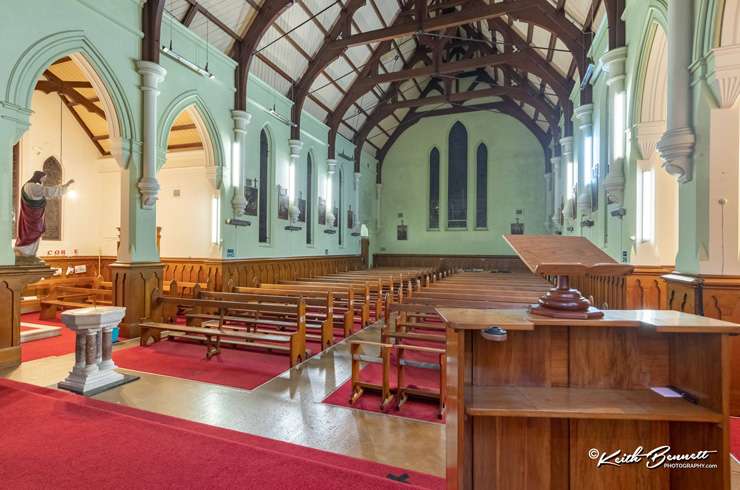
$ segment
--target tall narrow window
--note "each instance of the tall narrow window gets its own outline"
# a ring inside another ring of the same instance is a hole
[[[269,152],[269,138],[264,128],[260,134],[260,145],[259,198],[259,243],[267,243],[269,240],[268,231],[269,209]]]
[[[636,210],[638,243],[654,242],[655,228],[655,169],[638,169],[637,196],[637,208]]]
[[[467,154],[468,144],[468,135],[465,128],[460,122],[456,122],[450,131],[449,140],[448,181],[448,228],[467,228],[467,182],[468,170],[467,166],[468,162]]]
[[[614,147],[613,152],[614,160],[624,158],[625,144],[625,128],[626,122],[625,113],[626,109],[625,104],[625,91],[621,91],[614,95],[613,130],[613,143]]]
[[[566,163],[566,199],[571,199],[575,198],[576,176],[575,163],[572,159]]]
[[[338,237],[339,245],[342,246],[343,242],[343,222],[342,218],[343,208],[343,172],[340,168],[338,178],[338,187],[339,185],[338,194],[338,211],[336,215],[336,219],[338,223]]]
[[[48,199],[45,212],[45,224],[46,230],[43,235],[44,240],[62,240],[62,199]],[[47,175],[45,185],[54,186],[62,184],[62,167],[60,162],[53,156],[46,159],[42,169]]]
[[[429,169],[429,212],[428,225],[429,229],[439,229],[439,199],[440,185],[439,181],[440,163],[440,152],[436,147],[432,149],[430,154]]]
[[[311,155],[309,152],[307,159],[307,182],[306,213],[306,243],[310,245],[313,243],[312,225],[313,192],[313,164]]]
[[[476,228],[487,228],[487,177],[488,155],[486,144],[480,144],[477,149],[476,156]]]

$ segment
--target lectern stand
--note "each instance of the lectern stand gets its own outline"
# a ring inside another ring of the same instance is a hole
[[[524,489],[551,490],[581,489],[598,490],[693,490],[701,488],[729,490],[729,336],[740,334],[740,325],[673,311],[605,310],[596,318],[575,319],[532,314],[529,310],[481,310],[437,308],[447,325],[447,485],[452,489],[520,490]],[[651,470],[645,457],[619,464],[618,457],[655,450],[690,459],[689,463],[705,464],[704,468],[659,465]],[[559,262],[559,271],[568,271],[568,264],[550,258],[540,249],[535,258],[524,250],[526,235],[513,248],[540,273]],[[495,325],[508,330],[507,341],[495,342],[482,338],[480,331]],[[597,264],[582,254],[580,267],[592,267]]]

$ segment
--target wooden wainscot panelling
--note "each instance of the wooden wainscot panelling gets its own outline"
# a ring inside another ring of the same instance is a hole
[[[210,289],[220,291],[223,287],[222,275],[223,267],[223,260],[219,259],[167,258],[162,258],[161,261],[165,266],[164,276],[165,282],[177,281],[179,283],[195,283],[208,284]]]
[[[313,277],[317,276],[362,269],[364,268],[361,256],[333,256],[297,257],[262,259],[230,260],[224,260],[222,264],[223,284],[232,286],[257,287],[263,283],[277,283],[284,280],[292,280],[304,277]]]
[[[113,305],[126,307],[126,314],[120,325],[121,336],[127,338],[138,337],[140,333],[139,322],[150,316],[152,292],[156,289],[162,291],[165,265],[161,263],[139,263],[133,264],[115,263],[110,266],[112,273]]]
[[[24,266],[6,266],[0,267],[0,368],[17,366],[21,361],[20,336],[20,322],[22,291],[27,285],[52,275],[52,270],[41,262],[34,262]]]
[[[493,271],[525,272],[529,271],[519,257],[514,255],[441,255],[408,254],[373,254],[373,267],[428,267],[440,269],[459,269]]]

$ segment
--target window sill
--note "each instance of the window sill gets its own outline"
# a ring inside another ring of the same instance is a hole
[[[471,231],[466,227],[464,228],[446,228],[445,231],[456,232],[462,232]]]
[[[489,231],[488,227],[476,227],[475,229],[474,227],[474,231]]]
[[[441,231],[440,228],[427,228],[426,232],[437,232]]]

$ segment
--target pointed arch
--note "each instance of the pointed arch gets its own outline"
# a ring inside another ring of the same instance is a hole
[[[447,199],[448,203],[447,228],[454,229],[467,229],[467,199],[468,191],[467,187],[468,173],[468,133],[466,127],[458,120],[450,129],[448,141],[448,188]]]
[[[112,145],[111,153],[122,168],[128,168],[135,147],[138,143],[138,134],[132,109],[121,83],[116,76],[114,71],[94,44],[81,30],[69,30],[55,33],[42,38],[25,50],[10,70],[5,96],[5,101],[17,114],[15,121],[18,126],[18,139],[30,126],[31,100],[36,83],[44,71],[55,61],[69,55],[80,67],[92,85],[101,101],[105,114]]]
[[[272,136],[268,125],[264,125],[260,131],[259,138],[259,152],[258,203],[258,239],[259,243],[270,244],[271,202],[271,195],[274,167],[272,160],[274,152]]]
[[[309,150],[307,154],[306,175],[306,207],[305,211],[306,227],[306,245],[314,245],[314,229],[313,224],[314,214],[313,212],[315,196],[317,188],[317,179],[314,154],[313,150]]]
[[[487,229],[488,177],[488,149],[485,143],[481,142],[477,147],[476,152],[476,194],[475,198],[476,206],[476,229]]]
[[[429,191],[428,208],[428,229],[433,230],[438,230],[440,217],[439,215],[440,205],[440,154],[439,150],[435,145],[429,153],[429,174],[428,187]]]
[[[166,157],[168,136],[176,119],[183,111],[191,109],[191,115],[202,140],[205,154],[206,166],[209,171],[209,180],[216,190],[221,188],[223,177],[223,167],[225,159],[224,147],[215,120],[201,96],[194,89],[181,94],[171,101],[159,119],[157,134],[159,145],[157,170],[159,171],[164,164]]]

